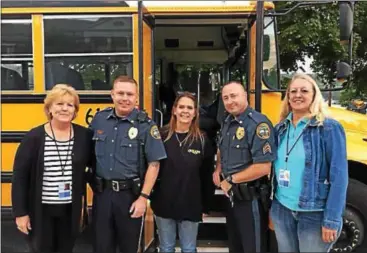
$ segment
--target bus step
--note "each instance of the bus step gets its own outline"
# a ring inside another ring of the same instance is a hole
[[[226,241],[208,240],[198,240],[197,245],[197,252],[211,252],[213,253],[218,252],[222,253],[227,252],[229,252],[229,250],[227,246],[227,242]],[[176,248],[176,252],[181,252],[178,242]]]
[[[202,223],[226,223],[226,218],[223,213],[219,212],[211,212],[210,215],[204,217]]]

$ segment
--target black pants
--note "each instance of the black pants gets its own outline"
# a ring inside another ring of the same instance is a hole
[[[75,240],[72,236],[71,229],[72,229],[71,212],[72,214],[71,204],[54,204],[52,205],[44,204],[43,207],[42,227],[40,245],[34,251],[38,253],[49,253],[53,252],[66,253],[71,253],[74,246]]]
[[[117,244],[121,253],[136,253],[138,250],[140,240],[142,225],[142,218],[131,218],[129,211],[132,204],[136,199],[130,190],[115,192],[109,189],[107,189],[102,192],[94,194],[93,205],[93,211],[94,239],[94,253],[115,253]]]
[[[252,201],[239,201],[235,202],[233,208],[228,202],[227,213],[227,224],[229,244],[229,252],[234,253],[245,253],[266,252],[266,233],[267,219],[264,214],[264,211],[262,206],[258,200]]]

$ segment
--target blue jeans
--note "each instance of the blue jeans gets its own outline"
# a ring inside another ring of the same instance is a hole
[[[166,253],[175,252],[176,236],[176,229],[178,226],[178,231],[181,250],[183,252],[196,252],[196,246],[197,240],[198,228],[199,222],[183,221],[177,221],[172,219],[168,219],[156,216],[155,215],[157,225],[160,244],[159,246],[160,252]]]
[[[285,207],[274,198],[270,212],[270,216],[274,225],[274,228],[278,245],[278,252],[329,252],[331,249],[334,243],[325,243],[322,239],[322,228],[323,212],[319,211],[311,212],[313,211],[297,212],[293,211]],[[338,232],[338,236],[340,235],[341,227]]]

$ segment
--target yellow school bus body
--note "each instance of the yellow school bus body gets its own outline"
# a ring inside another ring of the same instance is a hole
[[[1,125],[2,137],[1,150],[2,154],[1,165],[2,180],[1,187],[1,202],[2,210],[11,210],[11,178],[15,153],[21,139],[19,135],[17,140],[4,141],[7,134],[23,134],[32,128],[46,122],[46,118],[44,114],[42,100],[47,92],[45,88],[45,79],[44,24],[43,20],[44,15],[51,15],[55,14],[60,15],[113,14],[128,14],[132,16],[133,79],[139,80],[139,45],[138,20],[138,7],[31,7],[27,8],[21,7],[7,7],[1,9],[2,17],[23,15],[27,15],[31,16],[32,38],[33,51],[32,49],[33,77],[34,86],[32,90],[28,91],[6,91],[2,90],[2,99],[7,96],[11,97],[16,95],[27,96],[28,98],[37,97],[37,102],[31,102],[27,103],[23,101],[20,103],[15,100],[2,103]],[[243,6],[203,7],[189,7],[185,6],[181,7],[147,7],[145,11],[155,15],[191,15],[204,14],[229,15],[239,13],[256,13],[256,4],[254,0],[248,5]],[[143,64],[144,68],[144,108],[151,116],[153,112],[151,106],[153,98],[152,88],[151,81],[152,83],[151,34],[151,28],[144,22],[143,26],[144,52]],[[88,100],[89,95],[103,95],[107,96],[110,92],[108,90],[100,92],[90,91],[79,91],[81,98],[80,110],[77,117],[74,122],[81,125],[87,126],[96,111],[108,107],[112,106],[111,101],[107,102],[99,102],[93,103],[83,102],[83,97]],[[152,210],[148,208],[145,223],[145,230],[144,240],[146,249],[151,243],[154,235],[153,215]],[[92,192],[88,188],[88,203],[91,207],[92,199]],[[270,2],[265,2],[265,9],[271,9],[275,6]]]

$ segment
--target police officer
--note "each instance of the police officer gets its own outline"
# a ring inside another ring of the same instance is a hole
[[[267,177],[271,171],[271,163],[276,157],[273,128],[271,122],[263,115],[255,111],[248,106],[247,95],[242,85],[236,82],[230,82],[223,87],[222,92],[222,97],[225,108],[228,113],[223,122],[219,138],[216,169],[213,175],[213,180],[216,185],[221,188],[229,199],[227,214],[227,224],[230,252],[264,252],[266,249],[264,234],[266,234],[267,218],[265,214],[266,204],[263,200],[267,201],[269,189],[268,190]]]
[[[94,237],[94,252],[101,253],[115,253],[117,244],[119,247],[119,252],[136,253],[138,249],[144,220],[143,216],[146,210],[148,198],[155,183],[159,170],[159,160],[166,158],[166,153],[156,124],[147,117],[145,113],[135,108],[137,97],[137,84],[134,79],[124,76],[118,76],[114,82],[111,94],[114,104],[114,108],[108,108],[97,113],[91,123],[91,127],[94,132],[96,162],[94,183],[92,185],[94,192],[93,207]],[[141,156],[144,156],[148,164],[146,168],[141,168]]]

